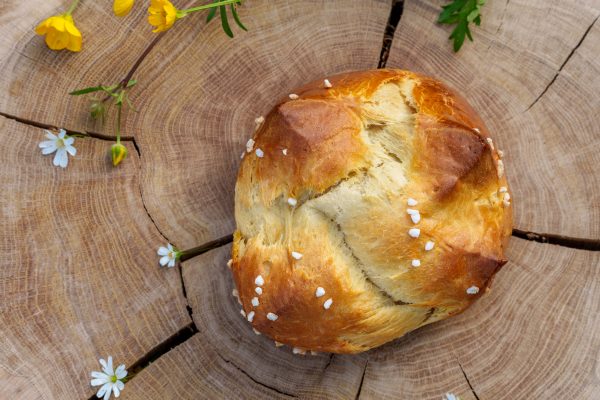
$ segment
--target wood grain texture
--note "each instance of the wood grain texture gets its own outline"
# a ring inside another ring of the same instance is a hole
[[[83,87],[117,83],[123,78],[147,45],[157,36],[151,32],[145,16],[147,6],[145,2],[138,1],[129,16],[120,19],[112,15],[112,1],[82,1],[73,14],[76,25],[83,35],[83,50],[77,54],[67,51],[54,52],[48,49],[42,36],[35,35],[34,28],[47,17],[65,12],[71,2],[62,0],[50,0],[31,2],[4,0],[0,6],[0,67],[0,78],[0,112],[20,118],[80,132],[89,131],[114,135],[112,123],[103,127],[89,116],[89,103],[84,97],[68,96],[69,92]]]
[[[52,166],[52,156],[42,156],[37,144],[45,138],[43,130],[0,117],[0,136],[4,149],[0,155],[0,177],[3,189],[0,193],[2,232],[0,236],[0,300],[0,398],[34,398],[57,399],[83,398],[92,395],[93,389],[89,385],[89,373],[100,368],[98,358],[112,355],[116,362],[129,365],[190,322],[177,271],[160,269],[157,262],[156,249],[164,241],[145,212],[141,202],[138,176],[140,165],[135,149],[128,142],[129,159],[117,169],[113,169],[108,156],[109,142],[92,139],[76,139],[77,154],[65,170]]]
[[[161,231],[177,246],[186,248],[233,232],[233,193],[240,156],[253,132],[255,118],[268,112],[278,99],[288,94],[293,88],[312,80],[342,71],[375,68],[377,64],[390,3],[382,0],[358,0],[290,2],[281,0],[269,2],[249,0],[240,9],[240,15],[250,32],[235,31],[236,37],[232,40],[224,34],[218,22],[204,25],[201,16],[190,16],[176,25],[156,47],[151,60],[143,63],[138,75],[143,82],[132,95],[141,112],[127,118],[127,132],[134,132],[142,154],[144,196],[149,210]]]
[[[245,399],[288,398],[290,397],[255,382],[249,377],[244,375],[237,366],[219,356],[215,349],[210,348],[210,344],[203,340],[203,336],[200,332],[181,345],[175,348],[145,369],[131,381],[127,385],[122,395],[123,400],[138,399],[142,400],[151,399]]]
[[[294,396],[305,398],[338,399],[353,398],[358,389],[366,358],[362,355],[356,356],[321,354],[314,356],[309,355],[303,356],[294,355],[289,347],[276,348],[273,341],[264,336],[253,333],[251,326],[240,314],[241,307],[232,295],[233,284],[231,273],[226,264],[230,256],[231,246],[227,245],[183,263],[183,275],[190,304],[193,310],[193,319],[200,332],[191,340],[165,356],[166,361],[161,360],[145,370],[139,377],[143,379],[142,385],[138,383],[126,394],[135,398],[217,398],[257,398],[254,391],[257,387],[269,398],[283,398]],[[161,384],[167,377],[183,383],[173,385],[174,393],[169,393],[168,388],[160,388]],[[231,381],[236,382],[231,388]]]
[[[442,1],[406,1],[402,18],[395,35],[387,66],[414,70],[439,78],[459,90],[482,116],[500,148],[506,152],[505,162],[513,193],[515,212],[515,227],[527,231],[600,240],[600,175],[595,172],[600,161],[600,141],[595,116],[600,106],[600,91],[598,87],[600,28],[597,18],[600,13],[600,4],[597,0],[579,1],[512,0],[508,1],[490,1],[484,6],[482,27],[473,29],[474,42],[467,41],[459,53],[454,54],[448,37],[451,27],[435,24]]]
[[[557,397],[567,399],[596,399],[600,388],[600,253],[569,249],[557,246],[513,239],[508,256],[510,261],[497,275],[491,292],[461,315],[416,331],[397,341],[370,352],[361,398],[393,399],[400,398],[439,399],[441,393],[448,391],[463,395],[472,394],[465,375],[480,399],[539,399]]]
[[[496,277],[491,292],[459,316],[422,328],[382,347],[357,356],[324,355],[312,356],[293,355],[288,347],[276,348],[265,335],[256,336],[239,312],[240,306],[231,294],[233,283],[226,262],[230,255],[230,246],[219,248],[184,263],[183,271],[194,320],[200,331],[190,342],[167,354],[131,382],[127,395],[136,398],[158,395],[168,398],[198,398],[213,397],[256,398],[253,385],[239,384],[235,396],[223,388],[222,383],[234,379],[241,382],[248,378],[272,391],[267,397],[333,398],[346,399],[358,396],[363,399],[440,399],[445,392],[460,394],[463,399],[476,399],[471,387],[479,399],[525,399],[558,397],[568,399],[594,399],[600,388],[600,253],[571,249],[513,238],[508,256],[510,261]],[[165,386],[166,379],[176,379],[172,388]]]

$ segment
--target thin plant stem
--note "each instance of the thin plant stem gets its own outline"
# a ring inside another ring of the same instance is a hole
[[[223,0],[225,1],[221,1],[210,4],[205,5],[191,8],[182,10],[178,11],[183,14],[187,14],[193,12],[204,10],[221,6],[240,2],[240,0]]]
[[[73,11],[74,11],[77,6],[79,2],[79,0],[73,0],[69,8],[65,14],[66,15],[71,15]]]
[[[117,114],[116,131],[116,135],[117,139],[116,143],[119,144],[120,144],[120,134],[121,118],[122,108],[122,104],[118,104],[117,107]]]

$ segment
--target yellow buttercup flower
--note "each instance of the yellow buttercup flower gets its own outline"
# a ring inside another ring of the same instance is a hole
[[[67,49],[74,52],[78,52],[81,50],[82,42],[82,35],[75,25],[72,16],[69,14],[62,14],[64,15],[53,16],[45,20],[36,27],[35,32],[39,35],[45,35],[45,41],[48,47],[53,50],[58,50]]]
[[[134,0],[114,0],[113,5],[113,11],[115,15],[120,17],[122,16],[126,16],[131,10],[134,3]]]
[[[128,152],[126,147],[120,143],[116,143],[111,146],[111,154],[112,158],[113,166],[116,166],[127,156]]]
[[[169,0],[151,0],[151,4],[148,10],[149,15],[148,18],[148,22],[157,28],[153,30],[154,33],[165,31],[172,27],[172,26],[177,19],[186,15],[178,11]]]

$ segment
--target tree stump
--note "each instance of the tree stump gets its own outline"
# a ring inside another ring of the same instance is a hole
[[[227,38],[217,20],[207,24],[203,15],[191,15],[160,36],[151,33],[145,17],[147,3],[137,2],[129,17],[113,17],[110,2],[83,1],[73,16],[85,39],[82,53],[51,52],[33,31],[38,22],[65,9],[64,1],[24,2],[12,0],[0,7],[0,134],[2,138],[2,258],[0,273],[0,399],[77,399],[93,397],[96,391],[89,386],[90,371],[100,369],[96,359],[112,355],[116,363],[125,363],[133,376],[121,394],[124,399],[270,398],[379,399],[439,399],[448,391],[467,399],[597,399],[600,392],[600,134],[596,120],[600,107],[600,1],[487,0],[481,27],[473,28],[474,40],[455,55],[447,38],[452,28],[435,24],[442,1],[353,0],[245,1],[238,13],[250,31],[234,30],[235,38]],[[392,343],[359,355],[294,355],[288,347],[277,348],[266,336],[256,335],[240,314],[227,261],[231,257],[227,237],[234,231],[233,192],[240,156],[254,128],[254,118],[267,113],[277,100],[306,82],[345,71],[375,68],[387,61],[386,67],[408,69],[441,79],[461,92],[481,115],[505,155],[506,169],[514,195],[515,229],[508,253],[509,262],[498,274],[491,292],[460,316],[419,329]],[[138,84],[130,95],[139,112],[126,114],[123,133],[129,156],[117,169],[111,166],[107,151],[114,137],[113,120],[102,126],[89,117],[86,100],[66,95],[76,88],[120,81],[133,67]],[[65,170],[56,168],[37,148],[47,127],[60,127],[84,136],[76,139],[77,155]],[[167,241],[182,249],[198,246],[205,252],[172,269],[158,268],[156,249]]]

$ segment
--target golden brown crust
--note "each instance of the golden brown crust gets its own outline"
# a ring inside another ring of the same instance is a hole
[[[238,227],[234,239],[232,271],[245,313],[254,312],[252,322],[256,329],[282,343],[308,350],[344,353],[359,352],[383,344],[425,324],[459,313],[486,291],[496,271],[505,263],[504,252],[512,227],[512,208],[503,167],[485,126],[466,101],[438,81],[406,71],[380,70],[344,74],[328,78],[334,87],[326,89],[320,80],[297,89],[298,99],[286,98],[272,110],[255,134],[253,150],[242,161],[236,187],[236,219]],[[420,220],[413,221],[406,208],[418,209]],[[257,295],[255,279],[260,275],[264,281]],[[421,229],[418,239],[408,235],[411,228]],[[319,286],[326,292],[321,298],[314,294]],[[419,203],[412,208],[406,204],[410,197]],[[427,241],[435,242],[433,249],[425,250]],[[277,315],[275,322],[267,318],[268,312]],[[328,298],[333,301],[327,310],[324,306]],[[301,259],[293,258],[292,252],[301,253]],[[412,266],[413,260],[419,260],[420,266]]]

